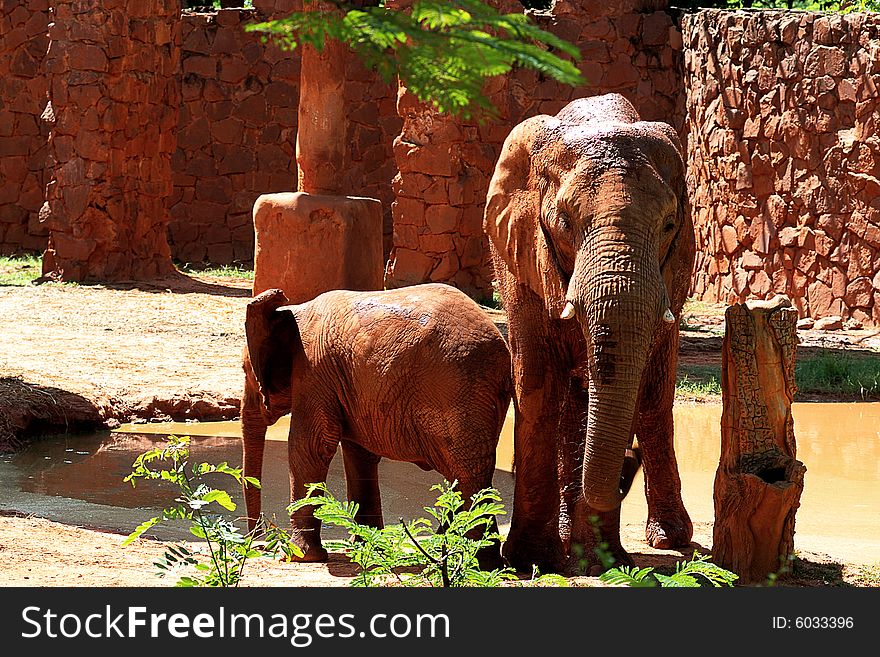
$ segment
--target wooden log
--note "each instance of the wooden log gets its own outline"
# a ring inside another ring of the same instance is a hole
[[[795,514],[800,502],[806,468],[797,458],[791,405],[795,393],[796,323],[798,314],[786,296],[779,295],[770,301],[753,301],[728,307],[722,357],[722,384],[721,457],[714,484],[715,516],[712,553],[714,562],[737,573],[741,584],[765,581],[770,574],[784,575],[794,548]]]

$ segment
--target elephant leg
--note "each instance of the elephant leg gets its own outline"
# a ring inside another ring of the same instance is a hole
[[[458,480],[457,488],[465,502],[464,508],[469,509],[472,496],[481,490],[492,486],[492,479],[491,474],[487,477],[480,477],[472,478],[474,474],[470,474],[471,478],[453,475],[453,479],[446,475],[447,480]],[[481,570],[489,571],[503,568],[505,564],[501,555],[500,542],[495,540],[489,545],[482,548],[477,552],[478,562]],[[496,517],[492,516],[488,525],[481,525],[467,532],[466,536],[473,540],[480,540],[487,534],[498,534],[498,526]]]
[[[247,383],[242,403],[241,416],[243,460],[243,473],[245,477],[253,477],[261,481],[265,441],[267,426],[266,421],[262,414],[260,401],[257,397],[258,393],[250,389]],[[261,514],[261,489],[243,482],[243,494],[246,506],[248,529],[250,533],[254,531]]]
[[[646,529],[646,540],[652,547],[664,549],[690,545],[693,530],[691,521],[682,501],[680,479],[674,449],[674,432],[672,406],[674,401],[678,346],[678,330],[670,330],[652,354],[646,371],[651,374],[643,386],[637,418],[636,433],[642,454],[648,514]]]
[[[581,477],[584,452],[585,425],[588,406],[588,395],[581,380],[572,378],[569,383],[559,417],[560,443],[557,460],[557,471],[560,490],[559,533],[565,552],[571,554],[572,550],[579,552],[582,545],[583,534],[582,527],[587,522],[584,513],[580,512],[579,499],[583,497]]]
[[[560,534],[559,512],[561,494],[558,469],[558,440],[561,434],[559,424],[562,411],[562,398],[565,388],[556,382],[553,369],[547,367],[545,376],[540,377],[545,387],[530,391],[516,390],[515,398],[514,453],[515,484],[514,489],[514,507],[510,530],[503,549],[505,558],[517,571],[530,572],[536,565],[542,573],[557,572],[565,567],[565,553]],[[517,380],[515,388],[522,384]]]
[[[620,538],[620,507],[614,510],[605,512],[592,509],[581,496],[576,502],[573,517],[577,519],[576,532],[572,532],[572,547],[567,572],[574,575],[585,574],[595,576],[614,566],[634,566],[632,558],[622,545]]]
[[[384,527],[380,491],[378,481],[378,467],[381,457],[374,454],[354,442],[343,440],[341,445],[344,463],[348,499],[357,503],[359,507],[356,517],[357,522],[380,529]]]
[[[291,428],[288,444],[289,466],[291,497],[292,501],[306,497],[308,483],[326,483],[329,467],[340,441],[340,430],[338,422],[323,418],[319,418],[302,422],[294,415],[291,419]],[[291,514],[291,521],[294,532],[293,541],[304,551],[304,556],[294,560],[305,562],[313,562],[326,561],[329,555],[322,545],[320,536],[321,522],[313,515],[313,507],[305,506]]]

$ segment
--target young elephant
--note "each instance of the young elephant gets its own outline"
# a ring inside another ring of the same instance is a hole
[[[414,463],[425,470],[433,469],[457,484],[465,498],[492,484],[496,447],[512,394],[509,351],[499,331],[475,302],[451,285],[429,284],[384,291],[330,291],[300,305],[290,305],[282,290],[263,291],[248,304],[246,322],[247,347],[244,359],[246,379],[241,415],[245,476],[261,477],[266,428],[290,411],[289,469],[292,500],[305,497],[307,483],[325,482],[330,462],[341,442],[349,499],[359,504],[358,521],[381,528],[383,522],[378,481],[378,463],[382,457]],[[328,557],[320,541],[320,525],[307,506],[290,517],[306,561],[323,561]],[[261,512],[260,490],[250,485],[244,491],[250,529]],[[490,555],[482,554],[481,563],[493,566],[501,562],[497,545]]]

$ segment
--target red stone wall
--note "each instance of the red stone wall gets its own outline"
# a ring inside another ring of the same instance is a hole
[[[441,116],[406,93],[400,94],[399,111],[404,120],[402,133],[395,143],[395,156],[400,174],[395,181],[394,246],[385,276],[388,287],[431,281],[449,282],[477,298],[491,297],[491,275],[487,243],[482,231],[482,215],[488,186],[501,146],[511,128],[524,119],[541,113],[554,114],[571,99],[615,91],[630,99],[646,120],[666,120],[681,130],[684,126],[683,91],[681,85],[681,34],[664,8],[668,3],[657,0],[610,0],[600,3],[584,0],[556,0],[551,12],[533,15],[542,27],[580,46],[583,59],[580,67],[588,83],[577,89],[548,80],[530,70],[518,69],[508,76],[491,81],[486,89],[499,113],[497,122],[465,122]],[[494,4],[505,12],[523,11],[520,2],[498,0]]]
[[[265,19],[266,15],[254,10],[227,9],[208,13],[184,12],[182,17],[180,74],[183,100],[180,112],[177,149],[173,159],[174,179],[169,236],[174,257],[184,262],[252,263],[254,252],[253,205],[260,194],[296,191],[296,144],[300,62],[299,50],[283,51],[273,44],[262,44],[261,35],[244,31],[245,24]],[[396,171],[390,144],[402,124],[395,110],[396,88],[379,80],[351,55],[347,64],[346,110],[348,118],[345,194],[378,198],[383,202],[387,239],[386,253],[390,247],[392,194],[390,182]],[[287,5],[280,1],[257,3],[268,12]]]
[[[790,295],[802,316],[838,315],[868,324],[880,325],[880,142],[877,137],[880,106],[880,14],[819,14],[795,12],[703,12],[685,17],[684,33],[690,138],[688,158],[689,185],[699,244],[693,286],[696,297],[733,304],[749,297],[767,298],[778,292]]]
[[[46,60],[52,116],[47,175],[47,201],[39,213],[50,234],[43,264],[44,272],[63,279],[82,281],[150,278],[170,270],[171,260],[166,236],[168,216],[166,204],[172,190],[171,156],[176,147],[176,131],[180,94],[175,74],[178,66],[177,28],[180,9],[178,0],[55,0],[49,35],[51,42]]]
[[[172,160],[174,189],[170,202],[169,237],[174,257],[183,262],[228,264],[234,262],[252,262],[254,246],[251,211],[259,194],[293,190],[296,180],[295,151],[298,94],[299,58],[262,43],[258,34],[244,32],[244,24],[256,21],[256,13],[248,10],[226,9],[208,13],[185,12],[181,19],[181,64],[179,73],[182,97],[179,116],[177,148]]]
[[[386,259],[392,247],[393,222],[392,215],[392,204],[395,199],[392,182],[397,173],[397,164],[395,160],[393,146],[395,138],[401,133],[403,121],[398,114],[396,105],[398,89],[396,81],[392,84],[384,82],[376,73],[365,68],[354,54],[350,53],[347,59],[345,97],[346,106],[348,151],[346,157],[344,194],[351,196],[362,196],[379,199],[382,203],[383,217],[383,251]]]
[[[43,203],[43,176],[46,163],[48,127],[40,118],[46,106],[47,82],[42,73],[42,67],[48,44],[49,4],[47,0],[3,0],[0,4],[0,254],[9,254],[21,251],[41,251],[45,246],[47,233],[38,221],[39,210]]]

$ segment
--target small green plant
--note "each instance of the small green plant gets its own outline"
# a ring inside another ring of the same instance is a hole
[[[37,255],[19,255],[17,256],[4,256],[0,257],[0,286],[20,287],[30,285],[41,273],[41,258]]]
[[[338,501],[323,484],[311,484],[306,497],[295,502],[287,509],[291,513],[306,506],[315,506],[314,513],[320,521],[344,528],[350,536],[342,541],[324,541],[328,549],[345,552],[361,569],[361,573],[351,582],[354,587],[373,587],[395,582],[404,586],[458,587],[492,587],[517,577],[510,568],[481,571],[476,557],[479,550],[501,540],[501,536],[492,530],[492,520],[505,513],[498,491],[492,488],[483,489],[471,497],[469,509],[454,483],[444,482],[431,488],[440,492],[433,507],[424,507],[431,519],[423,518],[378,529],[358,523],[355,519],[358,509],[357,503]],[[482,535],[475,540],[465,534],[482,527]]]
[[[859,586],[870,587],[880,587],[880,564],[875,564],[873,565],[864,565],[859,567],[855,577],[855,584]]]
[[[707,584],[716,587],[731,586],[739,576],[711,562],[709,556],[695,552],[691,561],[678,562],[673,574],[665,575],[655,571],[653,567],[626,567],[612,568],[604,572],[600,577],[600,581],[614,586],[647,587],[698,587]]]
[[[239,265],[219,265],[184,263],[177,263],[176,266],[178,270],[186,274],[194,274],[218,278],[238,278],[252,280],[254,275],[253,268],[249,269]]]
[[[180,492],[174,504],[163,509],[162,515],[151,518],[142,523],[124,540],[123,545],[127,545],[161,522],[172,520],[187,520],[191,522],[189,530],[194,536],[205,541],[205,545],[193,549],[182,543],[169,545],[160,559],[155,563],[160,577],[185,569],[194,570],[194,574],[180,575],[176,586],[236,587],[240,583],[246,560],[263,555],[255,543],[253,534],[243,534],[232,520],[222,515],[208,512],[212,504],[228,511],[235,511],[236,505],[225,490],[215,488],[204,481],[210,475],[223,475],[233,478],[240,486],[243,482],[259,488],[259,481],[252,477],[244,477],[240,468],[230,467],[226,462],[215,465],[206,462],[190,465],[190,438],[170,435],[165,446],[146,451],[138,456],[132,466],[132,472],[123,480],[135,487],[139,480],[157,480],[171,482]],[[278,549],[295,550],[282,531],[270,526],[264,544],[272,557]]]
[[[781,578],[793,572],[794,565],[798,557],[796,551],[786,556],[779,556],[780,566],[777,571],[769,573],[764,583],[764,586],[769,587],[775,587]]]

